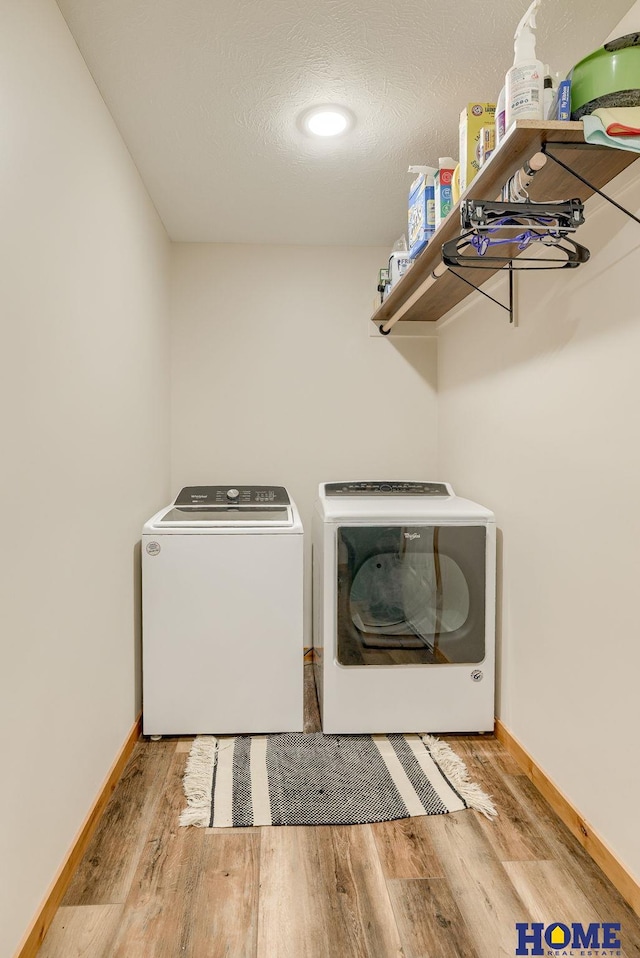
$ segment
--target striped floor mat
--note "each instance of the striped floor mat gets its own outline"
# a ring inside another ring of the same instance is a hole
[[[497,813],[489,797],[475,784],[469,781],[466,767],[448,745],[431,736],[411,734],[367,735],[334,735],[289,733],[283,734],[225,737],[200,736],[194,741],[185,771],[184,789],[188,804],[180,818],[180,824],[210,827],[238,827],[272,825],[362,824],[416,816],[442,814],[473,807],[490,818]]]

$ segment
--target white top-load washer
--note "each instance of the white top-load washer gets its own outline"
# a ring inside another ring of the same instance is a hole
[[[495,523],[493,514],[481,505],[456,496],[448,483],[417,481],[352,481],[321,484],[313,518],[313,635],[315,671],[324,733],[453,732],[490,731],[494,725],[495,577]]]
[[[144,526],[142,539],[143,603],[143,733],[150,735],[290,732],[303,730],[303,529],[296,506],[283,486],[186,486],[173,503],[154,515]]]

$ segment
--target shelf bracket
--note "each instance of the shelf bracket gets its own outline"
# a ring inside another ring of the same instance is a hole
[[[548,149],[549,146],[570,149],[602,149],[598,145],[588,144],[548,141],[542,144],[542,152],[550,159],[567,172],[576,178],[591,190],[599,195],[608,202],[636,222],[640,224],[640,219],[635,215],[574,170]]]
[[[509,304],[508,306],[501,302],[467,279],[455,270],[449,267],[449,272],[457,278],[473,288],[501,308],[509,313],[509,321],[512,326],[514,323],[514,271],[512,262],[509,262],[508,267],[509,274]]]

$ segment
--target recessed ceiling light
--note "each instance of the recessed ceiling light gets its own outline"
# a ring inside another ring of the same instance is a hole
[[[304,130],[313,135],[323,137],[332,137],[345,132],[353,125],[354,117],[347,109],[336,105],[325,105],[311,108],[303,114],[302,123]]]

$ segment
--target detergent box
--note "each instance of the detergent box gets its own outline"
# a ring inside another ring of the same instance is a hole
[[[495,148],[495,124],[481,128],[478,145],[479,155],[478,154],[479,167],[482,168],[493,152]]]
[[[408,235],[409,255],[412,260],[426,247],[435,229],[435,217],[433,175],[435,171],[428,167],[410,167],[410,171],[419,171],[419,174],[411,184],[408,203]],[[427,175],[429,170],[432,175]]]
[[[549,119],[566,121],[570,120],[571,114],[571,79],[566,79],[559,82],[549,114]]]
[[[495,113],[496,107],[494,103],[470,103],[461,111],[459,129],[460,167],[460,186],[461,194],[468,187],[480,168],[479,158],[480,154],[480,130],[495,124]]]

